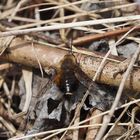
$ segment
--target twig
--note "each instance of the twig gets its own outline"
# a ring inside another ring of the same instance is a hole
[[[127,32],[135,26],[131,27],[127,27],[119,29],[113,30],[114,31],[110,31],[103,33],[97,34],[93,34],[82,37],[80,37],[76,39],[73,41],[73,45],[82,45],[88,43],[92,41],[98,40],[103,38],[107,38],[110,37],[111,38],[115,36],[120,35]],[[140,26],[138,26],[133,30],[138,31],[140,30]],[[58,46],[62,47],[65,46],[63,45],[65,44],[62,44]]]

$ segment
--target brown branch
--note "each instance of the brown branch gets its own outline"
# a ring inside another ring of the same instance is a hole
[[[18,63],[29,66],[35,67],[39,67],[38,63],[35,56],[34,52],[31,46],[31,42],[24,41],[24,40],[19,38],[15,38],[12,42],[9,48],[9,52],[2,55],[0,58],[1,61],[8,61]],[[64,56],[64,55],[68,53],[68,52],[62,49],[57,48],[47,47],[47,46],[34,43],[34,49],[35,49],[38,56],[40,62],[43,68],[48,67],[60,68],[59,67],[59,63]],[[96,56],[98,55],[94,53],[92,53],[92,56],[88,54],[88,50],[87,52],[86,50],[87,54],[85,54],[75,53],[76,58],[79,63],[82,70],[91,78],[93,77],[102,59]],[[114,78],[113,77],[114,71],[119,65],[120,64],[114,61],[109,61],[108,59],[107,63],[104,68],[99,79],[98,78],[98,82],[107,84],[115,86],[119,86],[120,82],[121,82],[122,76],[123,75],[119,74]],[[139,80],[140,74],[140,69],[135,67],[132,73],[128,78],[125,83],[125,88],[134,90],[139,91],[140,89],[140,84]],[[118,58],[119,59],[120,58],[116,57],[114,58]]]
[[[96,34],[92,34],[81,37],[78,38],[73,41],[73,45],[79,45],[77,46],[83,45],[87,43],[89,43],[93,41],[105,38],[111,37],[111,38],[115,36],[123,34],[127,32],[133,28],[133,26],[131,27],[126,27],[122,29],[117,29],[112,31],[104,32],[106,33]],[[136,31],[140,31],[140,26],[138,26],[133,30]],[[61,47],[65,46],[65,44],[61,44],[61,45],[58,46]]]
[[[97,35],[93,34],[83,37],[79,37],[78,39],[74,40],[73,44],[75,45],[79,45],[91,42],[92,41],[98,40],[104,38],[111,37],[123,34],[127,32],[132,28],[134,27],[125,27],[127,28],[115,30],[103,33],[99,34],[95,34]],[[140,26],[139,26],[135,28],[135,31],[139,31],[140,30]]]

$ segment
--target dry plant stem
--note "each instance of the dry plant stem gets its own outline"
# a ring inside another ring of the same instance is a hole
[[[100,127],[88,127],[88,129],[86,135],[86,140],[94,140],[98,132]],[[93,119],[89,121],[89,125],[99,124],[98,123],[100,124],[102,121],[102,116],[99,117],[95,119]],[[97,109],[95,110],[93,110],[92,114],[91,112],[91,117],[94,116],[95,116],[99,114],[103,112]]]
[[[25,84],[26,93],[26,97],[25,104],[24,104],[22,112],[24,112],[26,114],[29,108],[32,96],[32,70],[30,69],[26,70],[28,69],[23,69],[22,71]]]
[[[47,131],[34,134],[23,136],[17,138],[17,136],[15,139],[15,137],[8,140],[19,140],[27,138],[35,137],[47,134],[54,133],[58,131],[61,131],[58,133],[61,133],[67,130],[77,129],[82,128],[89,127],[89,125],[85,125],[76,127],[73,126],[65,128],[58,129]],[[106,111],[97,115],[94,116],[85,120],[80,122],[79,125],[83,124],[90,121],[90,120],[95,119],[101,116],[105,115],[109,113],[109,109],[108,111]],[[140,103],[140,99],[138,99],[133,101],[132,101],[128,103],[124,104],[120,107],[116,107],[115,110],[117,110],[128,106],[132,105],[136,103],[136,105],[139,101]],[[131,124],[130,123],[124,124],[124,123],[122,124],[127,126]],[[99,124],[95,125],[95,123],[94,126],[101,126]],[[114,124],[113,122],[112,126]],[[91,126],[92,128],[93,126],[93,125]]]
[[[10,92],[11,98],[12,98],[14,94],[16,81],[15,80],[15,76],[12,81],[12,84]]]
[[[8,86],[6,82],[4,82],[3,85],[4,90],[6,95],[8,99],[8,105],[7,103],[8,109],[9,116],[12,116],[11,111],[11,98],[12,100]]]
[[[46,3],[48,2],[44,3],[39,3],[26,6],[23,7],[18,10],[18,12],[20,12],[24,10],[37,7],[44,6],[49,6],[53,4],[51,3]],[[38,13],[40,10],[42,9],[38,10]]]
[[[104,116],[103,126],[101,128],[95,140],[101,140],[107,128],[107,125],[110,121],[112,116],[113,116],[116,106],[117,106],[122,94],[122,90],[123,91],[126,80],[130,74],[131,70],[132,72],[133,66],[140,52],[140,43],[139,46],[132,58],[132,59],[128,67],[128,68],[123,76],[123,78],[120,84],[116,97],[112,106],[108,115]]]
[[[109,31],[104,33],[98,34],[93,34],[82,37],[80,37],[76,39],[73,41],[73,45],[82,45],[88,43],[92,41],[97,40],[104,38],[111,37],[111,38],[115,36],[123,34],[127,32],[134,27],[125,27],[125,28],[113,30],[114,31]],[[140,30],[140,26],[138,26],[133,30],[138,31]],[[59,46],[62,47],[65,45],[63,44],[61,45]]]
[[[79,129],[77,129],[73,131],[73,136],[72,140],[79,140]],[[80,112],[79,112],[75,115],[77,115],[74,122],[74,126],[79,126],[77,124],[79,123],[80,119]],[[77,112],[79,108],[79,105],[81,104],[78,104],[75,112]]]
[[[12,20],[17,21],[21,21],[31,23],[29,22],[34,23],[42,21],[38,19],[37,21],[37,19],[33,19],[24,17],[14,16],[12,19]],[[37,25],[37,27],[40,27],[40,25]],[[10,18],[10,16],[6,17],[9,18]]]
[[[6,54],[6,53],[1,56],[0,55],[0,60],[4,62],[5,61],[13,62],[25,65],[27,66],[39,68],[39,66],[33,51],[32,47],[32,43],[25,41],[24,40],[19,38],[15,38],[12,42],[9,48],[8,48],[10,53]],[[43,68],[47,68],[51,67],[54,68],[59,69],[59,63],[68,52],[68,51],[63,49],[51,47],[48,47],[45,45],[34,43],[34,47],[37,53],[40,63]],[[94,76],[104,55],[100,53],[91,52],[83,50],[79,50],[75,51],[74,49],[74,54],[82,70],[91,78]],[[122,75],[118,74],[115,78],[111,78],[114,72],[119,65],[120,60],[121,61],[125,59],[120,59],[120,57],[109,57],[107,63],[104,68],[102,74],[100,75],[100,79],[96,80],[100,83],[104,83],[115,86],[119,86],[119,84],[121,81]],[[129,89],[139,91],[140,89],[140,84],[139,80],[140,74],[140,69],[135,67],[135,68],[133,72],[131,83],[130,80],[131,79],[127,79],[125,87]],[[115,59],[110,59],[113,58]]]
[[[72,23],[68,23],[56,25],[54,25],[43,27],[35,28],[20,30],[11,31],[3,32],[0,34],[0,37],[3,37],[13,35],[19,35],[26,34],[34,32],[43,31],[48,31],[62,29],[75,27],[79,26],[83,26],[96,25],[106,23],[112,23],[124,21],[136,20],[140,20],[140,15],[135,15],[133,16],[122,17],[114,18],[102,19],[96,20],[84,21]]]
[[[6,121],[7,120],[3,120],[5,119],[0,116],[0,123],[1,121],[3,125],[9,130],[12,135],[14,135],[16,133],[16,129],[14,127],[11,123]]]
[[[3,83],[3,88],[8,99],[8,100],[11,99],[10,91],[9,90],[8,86],[6,82]]]
[[[109,47],[111,50],[111,54],[114,55],[118,56],[118,54],[116,46],[113,47],[111,46],[115,44],[115,40],[114,39],[110,39],[109,42]]]
[[[129,105],[124,108],[124,109],[115,122],[111,127],[107,133],[104,137],[103,140],[106,140],[110,133],[113,129],[113,127],[114,129],[116,125],[117,125],[124,114],[125,112],[126,114],[126,112],[129,107]]]
[[[89,1],[91,0],[80,0],[78,1],[69,3],[60,5],[58,3],[58,6],[49,7],[49,8],[40,9],[39,11],[41,12],[42,11],[46,11],[54,9],[63,8],[70,6],[84,3]],[[104,1],[94,1],[96,2],[91,2],[94,3],[104,3]],[[111,1],[106,1],[109,2],[113,2]],[[114,1],[118,1],[120,0],[116,0]]]
[[[65,43],[66,39],[65,34],[65,29],[61,29],[60,32],[61,38]],[[64,17],[64,9],[62,7],[60,10],[60,17]],[[64,21],[62,18],[61,23],[65,23],[65,19]],[[65,0],[59,0],[60,2],[60,3],[64,1]]]
[[[28,0],[21,0],[17,5],[13,12],[12,13],[8,21],[11,22],[13,17],[15,16],[18,10],[22,5],[23,4]]]
[[[36,20],[40,20],[40,13],[38,12],[39,8],[37,7],[36,6],[34,13],[35,11],[35,18]],[[36,26],[39,27],[40,27],[40,25]]]
[[[133,108],[131,113],[132,115],[131,120],[132,124],[131,128],[132,126],[131,130],[134,126],[135,124],[135,119],[136,113],[140,110],[139,106],[137,106]]]

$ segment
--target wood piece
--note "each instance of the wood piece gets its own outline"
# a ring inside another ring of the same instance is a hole
[[[88,127],[87,133],[86,136],[86,140],[94,140],[100,128],[99,126],[95,127]],[[95,119],[90,120],[89,125],[98,124],[100,124],[102,121],[102,116],[99,117]],[[92,117],[101,113],[103,112],[97,109],[95,110],[93,110],[91,114],[91,118]]]
[[[25,40],[19,38],[15,38],[12,42],[9,48],[9,53],[6,54],[6,53],[1,56],[0,55],[0,60],[3,61],[9,61],[33,67],[39,67],[38,63],[35,56],[34,52],[31,46],[32,46],[32,43],[31,42],[23,41]],[[34,47],[39,58],[39,60],[43,68],[47,67],[48,68],[52,67],[57,68],[59,68],[59,63],[68,52],[62,49],[49,47],[35,43],[34,42]],[[102,59],[98,57],[97,56],[95,53],[92,53],[92,56],[78,53],[73,54],[76,56],[77,60],[79,63],[82,70],[92,79]],[[122,76],[123,75],[119,74],[114,78],[113,77],[114,72],[119,65],[119,63],[110,61],[108,61],[103,70],[101,74],[101,75],[97,81],[98,82],[107,84],[115,86],[119,86],[120,82],[121,82]],[[126,80],[125,84],[125,88],[134,90],[139,91],[140,89],[140,69],[135,67],[128,79]],[[119,57],[114,57],[117,58]]]

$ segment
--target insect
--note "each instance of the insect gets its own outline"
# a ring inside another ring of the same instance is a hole
[[[54,80],[56,84],[62,92],[63,92],[67,95],[72,95],[73,91],[75,91],[78,87],[79,83],[78,79],[77,79],[75,74],[76,70],[76,68],[78,65],[78,64],[74,55],[72,54],[68,54],[66,55],[65,55],[63,59],[60,63],[60,70],[56,76]]]
[[[82,71],[77,61],[75,56],[72,54],[67,54],[67,56],[66,54],[60,63],[60,69],[57,73],[54,79],[54,81],[59,88],[64,94],[65,92],[65,95],[73,95],[73,92],[77,90],[78,86],[81,84],[87,88],[88,88],[91,83],[93,83],[95,84],[91,84],[95,86],[96,84]]]

